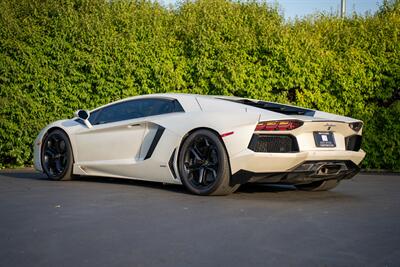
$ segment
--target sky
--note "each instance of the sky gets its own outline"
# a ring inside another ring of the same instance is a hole
[[[269,2],[277,2],[282,9],[286,18],[293,18],[297,16],[302,17],[302,16],[322,11],[335,14],[340,11],[341,0],[278,0],[276,1],[266,1]],[[382,4],[383,0],[346,0],[346,14],[350,14],[354,12],[359,14],[363,14],[368,11],[369,12],[374,13],[379,7]]]
[[[282,11],[286,19],[292,19],[296,17],[301,17],[318,12],[326,12],[330,13],[339,14],[341,0],[266,0],[267,2],[272,4],[277,3]],[[369,12],[374,13],[379,7],[383,2],[383,0],[346,0],[346,14],[350,14],[355,12],[361,15],[368,11]],[[166,4],[174,4],[181,1],[178,0],[162,0],[158,2]]]

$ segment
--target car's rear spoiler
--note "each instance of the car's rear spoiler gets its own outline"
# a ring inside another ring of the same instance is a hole
[[[230,101],[258,108],[263,109],[274,112],[280,113],[286,115],[300,115],[313,117],[316,111],[309,109],[304,108],[288,105],[271,102],[262,101],[245,99],[233,99],[221,98],[221,99]]]

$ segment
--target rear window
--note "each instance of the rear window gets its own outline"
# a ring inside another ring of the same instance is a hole
[[[231,99],[219,98],[219,99],[233,102],[243,104],[245,105],[263,109],[270,111],[279,113],[287,115],[295,115],[314,116],[315,112],[314,110],[307,109],[298,107],[270,102],[262,101],[256,101],[258,100],[253,101],[248,99]]]

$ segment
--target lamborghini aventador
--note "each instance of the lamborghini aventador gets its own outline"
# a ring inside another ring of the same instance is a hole
[[[247,183],[269,183],[295,185],[298,189],[311,191],[332,189],[341,181],[353,177],[359,170],[358,166],[366,154],[361,148],[363,124],[360,120],[296,106],[238,97],[209,96],[186,94],[153,94],[133,97],[114,102],[90,111],[80,110],[76,112],[74,118],[54,122],[43,129],[34,142],[34,167],[54,180],[68,180],[74,177],[87,175],[126,178],[178,184],[183,184],[190,192],[201,195],[225,195],[233,192],[241,185]]]

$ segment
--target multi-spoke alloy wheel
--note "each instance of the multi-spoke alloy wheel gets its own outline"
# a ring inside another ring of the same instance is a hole
[[[182,144],[178,159],[178,166],[182,182],[191,192],[202,195],[225,195],[233,192],[238,186],[231,187],[229,184],[230,172],[227,155],[224,147],[218,136],[212,132],[207,130],[198,130],[189,135]]]
[[[206,187],[211,185],[216,182],[219,164],[218,153],[215,143],[208,136],[202,135],[198,135],[191,143],[189,147],[185,152],[184,159],[184,168],[185,174],[188,178],[192,185],[196,187]]]
[[[42,157],[41,155],[42,165],[43,169],[49,178],[56,180],[67,180],[71,179],[72,169],[72,162],[73,160],[71,148],[68,138],[65,133],[59,130],[55,130],[47,135],[43,140],[42,149]]]

